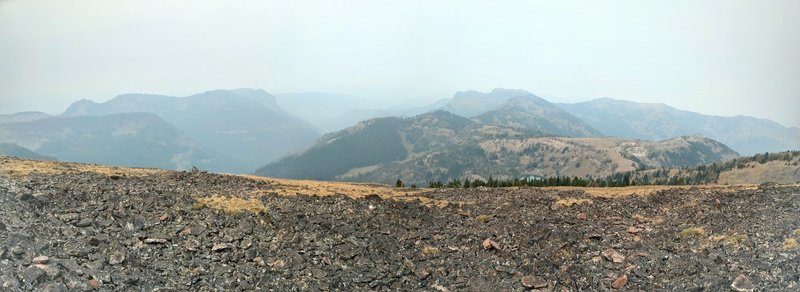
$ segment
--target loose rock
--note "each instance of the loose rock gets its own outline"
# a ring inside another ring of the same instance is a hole
[[[608,260],[613,262],[614,263],[621,263],[625,261],[625,256],[613,249],[609,248],[610,249],[607,249],[602,253],[604,257]]]
[[[144,243],[151,244],[164,244],[168,242],[168,240],[163,238],[146,238],[144,241]]]
[[[624,274],[616,278],[612,283],[612,288],[616,289],[620,289],[626,285],[628,281],[628,278],[626,274]]]
[[[536,276],[525,276],[521,278],[522,285],[526,288],[544,288],[548,286],[548,285],[547,281],[540,277]]]
[[[75,224],[76,227],[87,227],[92,225],[93,221],[93,219],[91,218],[86,218],[82,219],[76,223]]]
[[[217,243],[219,244],[214,244],[212,247],[212,251],[215,252],[220,252],[224,251],[229,250],[234,247],[232,246],[234,245],[227,243]]]
[[[734,291],[743,292],[750,292],[755,291],[755,285],[751,282],[750,278],[743,274],[740,274],[740,275],[736,277],[734,281],[732,282],[731,287]]]
[[[45,256],[38,256],[34,258],[33,257],[32,263],[35,264],[47,264],[49,260],[49,257]]]
[[[483,241],[482,246],[485,249],[483,250],[488,250],[493,249],[500,250],[499,244],[498,244],[490,239],[488,238]]]

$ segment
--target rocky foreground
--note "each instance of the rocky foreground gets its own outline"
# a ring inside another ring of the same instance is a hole
[[[429,190],[414,194],[419,199],[401,200],[379,195],[354,198],[345,194],[327,196],[285,195],[267,180],[199,172],[138,172],[127,174],[85,171],[18,170],[27,162],[0,157],[0,290],[76,291],[81,290],[266,290],[355,291],[368,290],[485,291],[538,289],[544,291],[610,290],[679,291],[799,291],[800,285],[800,187],[765,185],[759,187],[666,189],[646,195],[615,196],[589,193],[584,191],[529,188]]]

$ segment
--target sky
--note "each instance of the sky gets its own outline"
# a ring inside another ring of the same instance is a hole
[[[772,119],[790,127],[800,125],[800,0],[752,1],[378,1],[329,1],[79,0],[0,0],[0,113],[33,110],[58,113],[81,97],[101,102],[123,93],[150,93],[183,96],[219,88],[261,87],[269,92],[338,92],[398,104],[419,105],[452,96],[456,91],[471,90],[487,91],[497,87],[525,89],[554,102],[575,102],[607,97],[641,102],[664,103],[680,109],[725,116],[746,115]]]

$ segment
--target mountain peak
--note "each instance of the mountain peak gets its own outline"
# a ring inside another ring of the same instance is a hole
[[[514,89],[496,88],[487,93],[471,90],[457,92],[449,103],[441,108],[452,113],[466,117],[473,117],[486,112],[499,108],[510,99],[516,97],[530,97],[539,98],[527,91],[519,89]]]
[[[509,98],[525,96],[536,96],[526,90],[520,89],[495,88],[489,93],[492,95],[501,96]]]
[[[80,99],[69,106],[61,116],[78,116],[89,115],[93,111],[94,111],[99,104],[93,101],[86,99]]]

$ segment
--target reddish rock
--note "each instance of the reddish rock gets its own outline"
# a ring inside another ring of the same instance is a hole
[[[633,226],[627,228],[627,232],[633,234],[640,232],[643,229]]]
[[[165,213],[166,214],[162,214],[159,218],[159,220],[163,222],[168,220],[169,219],[169,215]]]
[[[625,258],[625,256],[618,252],[613,249],[610,248],[602,252],[603,256],[608,260],[612,261],[614,263],[620,263],[624,262]]]
[[[577,219],[580,220],[585,220],[587,219],[587,215],[584,213],[578,213],[576,216]]]
[[[485,250],[496,249],[496,250],[500,250],[499,244],[498,244],[490,239],[488,238],[483,241],[482,245]]]
[[[625,286],[628,280],[628,278],[626,274],[623,274],[623,275],[617,278],[612,284],[612,288],[617,289],[619,289]]]
[[[99,280],[95,279],[90,279],[87,284],[91,287],[95,289],[98,289],[102,284]]]
[[[547,281],[540,277],[536,276],[528,275],[530,276],[526,276],[522,277],[521,281],[523,286],[530,289],[533,288],[543,288],[548,286],[548,285]]]
[[[283,260],[279,259],[278,259],[274,261],[269,265],[273,268],[278,269],[284,268],[283,267],[285,266],[285,262]]]

